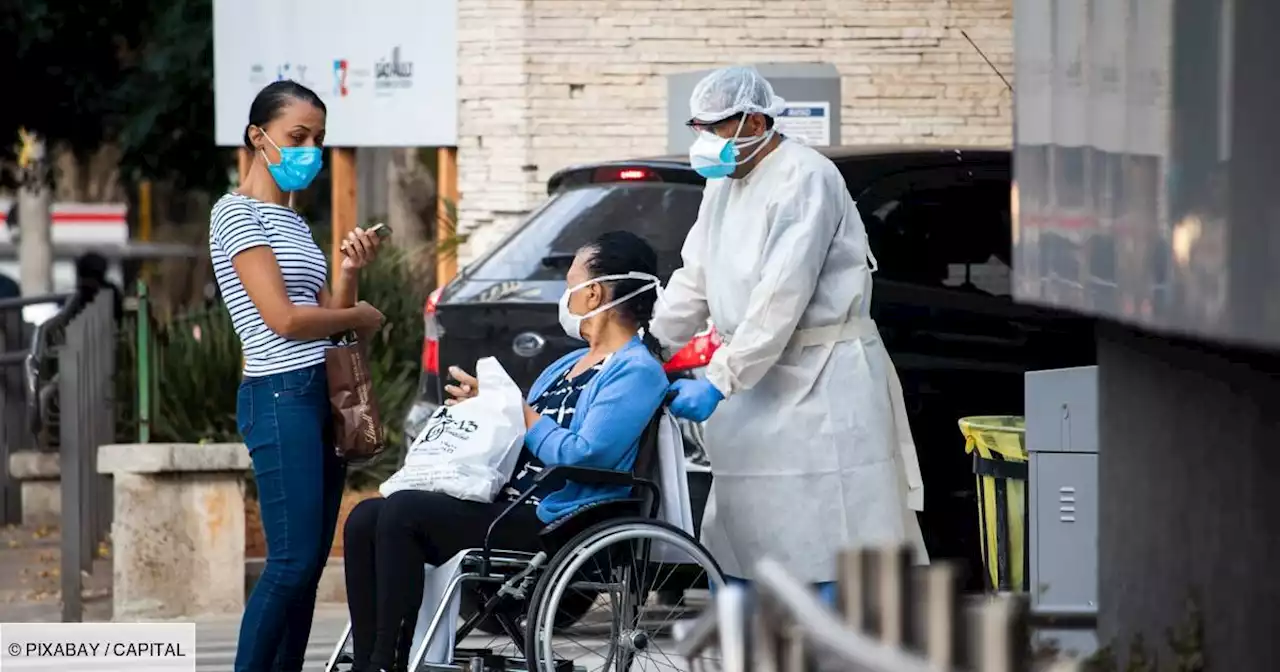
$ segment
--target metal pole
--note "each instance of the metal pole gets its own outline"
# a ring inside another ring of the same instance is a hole
[[[0,452],[0,459],[3,463],[0,467],[0,524],[18,524],[21,520],[21,505],[19,484],[10,479],[9,470],[11,455],[24,448],[24,424],[25,402],[24,385],[21,362],[8,364],[0,363]],[[22,338],[23,322],[20,309],[0,310],[0,353],[5,353],[12,347],[26,346]]]
[[[75,440],[70,446],[70,458],[79,464],[79,505],[81,525],[77,528],[80,534],[80,548],[79,559],[82,572],[89,572],[92,568],[93,553],[96,545],[93,510],[94,494],[92,465],[90,461],[90,445],[93,439],[94,411],[90,409],[98,401],[93,393],[94,374],[92,367],[92,336],[89,329],[88,314],[92,312],[91,304],[80,314],[71,319],[68,325],[68,334],[76,336],[75,347],[78,364],[81,370],[74,393],[77,405],[59,410],[63,413],[72,412],[76,417],[76,429]],[[62,461],[68,460],[67,447],[64,443]],[[72,347],[72,341],[68,338],[67,347]]]
[[[85,522],[82,516],[81,484],[83,480],[82,467],[77,457],[79,419],[76,412],[78,408],[76,395],[80,385],[79,348],[80,340],[77,327],[73,322],[66,327],[66,341],[59,355],[59,381],[58,386],[60,414],[61,488],[61,557],[60,561],[62,616],[63,622],[80,622],[83,616],[81,585],[82,528]]]
[[[104,406],[106,410],[104,432],[99,445],[116,443],[117,404],[115,383],[117,371],[118,325],[115,318],[114,305],[110,294],[102,293],[104,321],[108,328],[104,331],[111,336],[106,341],[104,352],[106,360],[105,368],[106,376],[103,386],[107,402]],[[114,518],[113,476],[103,474],[99,476],[104,490],[101,505],[105,521],[104,532],[109,534]],[[96,445],[94,449],[95,470],[96,472],[98,449]]]
[[[136,325],[137,342],[136,347],[138,422],[138,443],[150,443],[151,405],[151,382],[150,315],[149,297],[146,282],[140,279],[137,284],[138,302]]]

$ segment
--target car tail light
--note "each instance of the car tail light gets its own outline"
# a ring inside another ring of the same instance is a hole
[[[678,373],[706,366],[714,353],[721,344],[721,340],[715,330],[712,328],[694,337],[689,344],[675,354],[664,366],[664,370],[668,373]]]
[[[422,356],[422,369],[428,373],[438,375],[439,371],[439,339],[441,332],[436,316],[437,305],[444,288],[437,288],[428,296],[424,308],[424,342]]]
[[[592,181],[597,183],[627,181],[662,181],[657,172],[647,168],[635,167],[601,167],[594,172]]]

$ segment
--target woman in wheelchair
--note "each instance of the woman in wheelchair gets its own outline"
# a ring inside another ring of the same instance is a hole
[[[569,337],[586,341],[587,347],[567,355],[548,367],[531,387],[524,412],[527,431],[513,479],[493,503],[477,503],[431,492],[399,491],[384,499],[365,500],[353,510],[346,523],[344,537],[346,582],[350,613],[354,670],[389,670],[404,665],[423,593],[423,564],[442,565],[461,550],[482,547],[489,524],[529,486],[545,466],[567,465],[626,471],[633,470],[641,436],[662,403],[669,384],[660,362],[646,347],[638,334],[651,317],[660,280],[656,277],[656,253],[644,240],[628,232],[607,233],[578,251],[566,276],[568,287],[559,304],[560,321]],[[559,490],[515,508],[494,531],[491,541],[494,548],[539,551],[539,532],[550,523],[592,503],[628,496],[626,486],[592,486],[570,483]],[[477,379],[455,368],[449,369],[457,384],[446,386],[450,404],[477,394]]]

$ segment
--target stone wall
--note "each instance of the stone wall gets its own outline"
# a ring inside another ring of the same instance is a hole
[[[459,153],[460,229],[471,237],[461,256],[464,262],[489,247],[545,196],[545,181],[556,171],[573,163],[664,154],[666,142],[666,74],[746,62],[830,62],[843,74],[843,144],[912,143],[1007,146],[1011,144],[1011,94],[959,31],[966,31],[1006,76],[1012,78],[1012,0],[536,0],[459,0],[460,149]]]

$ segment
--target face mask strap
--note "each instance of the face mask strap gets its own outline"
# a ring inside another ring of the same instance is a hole
[[[776,131],[775,129],[771,129],[764,135],[758,137],[758,142],[754,142],[755,149],[744,158],[741,158],[737,160],[735,165],[741,165],[752,160],[765,146],[768,140],[772,138]]]
[[[577,319],[584,320],[602,313],[635,297],[647,291],[661,289],[661,281],[655,276],[633,271],[626,274],[606,276],[594,278],[566,291],[567,297],[591,284],[623,280],[644,280],[648,283],[640,288],[589,311],[581,316],[573,316]]]
[[[256,127],[262,134],[263,138],[275,148],[280,156],[280,163],[272,164],[265,152],[265,148],[259,148],[259,151],[268,165],[279,165],[283,164],[284,158],[282,150],[270,137],[263,127],[257,126]]]
[[[776,129],[769,129],[763,136],[754,136],[744,140],[739,137],[745,125],[746,116],[745,112],[740,118],[739,124],[733,137],[728,139],[722,138],[708,131],[704,131],[720,141],[733,144],[735,151],[735,160],[731,163],[722,163],[717,165],[739,167],[753,159],[763,148],[768,141],[776,133]],[[739,151],[749,147],[754,147],[753,151],[745,157],[736,156]]]

